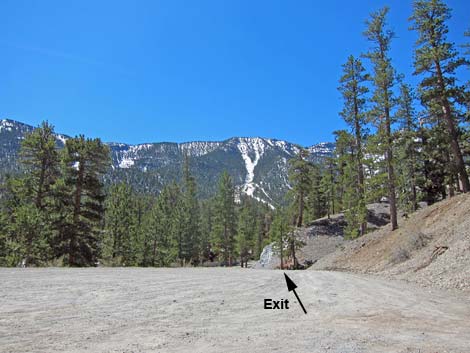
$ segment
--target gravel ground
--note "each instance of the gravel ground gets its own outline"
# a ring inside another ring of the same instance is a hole
[[[135,269],[109,268],[65,269],[48,268],[44,269],[0,269],[0,352],[194,352],[328,352],[347,353],[380,352],[462,353],[470,351],[470,301],[467,296],[433,289],[426,289],[399,281],[382,280],[361,275],[332,272],[313,271],[287,272],[298,286],[297,292],[308,311],[307,316],[302,312],[293,294],[288,292],[282,272],[230,268],[170,269]],[[290,299],[290,310],[263,310],[264,298]]]

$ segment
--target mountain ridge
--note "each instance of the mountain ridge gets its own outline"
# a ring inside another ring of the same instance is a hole
[[[245,194],[272,207],[281,202],[285,194],[290,188],[288,180],[288,160],[296,156],[303,147],[298,144],[273,138],[251,137],[233,137],[220,141],[195,140],[186,142],[157,142],[133,144],[118,142],[105,142],[111,150],[112,167],[105,179],[110,183],[125,181],[143,192],[158,193],[166,183],[180,180],[182,167],[186,155],[190,157],[191,168],[200,188],[200,197],[209,197],[215,193],[219,175],[225,170],[232,176],[238,194]],[[17,155],[25,135],[33,131],[36,127],[11,119],[0,119],[0,161],[2,165],[2,172],[14,172],[19,170]],[[331,156],[335,145],[330,142],[322,142],[305,148],[310,152],[310,160],[316,162],[322,161],[326,157]],[[59,148],[64,146],[66,139],[71,137],[56,132],[57,144]]]

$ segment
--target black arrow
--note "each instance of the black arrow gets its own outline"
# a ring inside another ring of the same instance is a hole
[[[307,312],[305,308],[295,290],[296,287],[297,289],[297,285],[288,277],[286,273],[284,273],[286,282],[288,289],[288,291],[293,291],[299,303],[305,314],[307,314]]]

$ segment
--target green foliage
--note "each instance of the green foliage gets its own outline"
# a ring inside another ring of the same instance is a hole
[[[294,229],[289,221],[289,215],[285,209],[281,209],[275,212],[271,228],[270,229],[270,240],[273,244],[273,248],[274,252],[280,256],[281,262],[281,269],[284,269],[284,264],[289,250],[289,240],[290,242],[289,234],[293,232]]]
[[[408,212],[416,211],[418,207],[419,194],[418,185],[423,183],[419,172],[424,168],[422,157],[422,140],[419,135],[419,129],[416,112],[413,104],[415,99],[413,91],[409,85],[402,83],[400,87],[400,96],[398,100],[398,110],[396,114],[397,119],[400,125],[400,130],[396,133],[395,142],[397,172],[397,186],[399,207]]]
[[[170,266],[178,260],[179,252],[178,244],[180,244],[182,231],[180,222],[181,216],[181,189],[174,183],[165,187],[162,191],[151,210],[145,216],[143,234],[143,255],[142,266]]]
[[[200,217],[200,213],[199,202],[197,196],[197,187],[196,182],[190,171],[189,157],[186,155],[183,174],[184,174],[184,185],[181,215],[181,229],[182,227],[181,241],[179,245],[179,258],[183,260],[183,262],[196,264],[201,261],[201,248]]]
[[[58,215],[57,221],[58,231],[57,240],[60,253],[64,256],[65,263],[71,266],[92,266],[96,264],[100,255],[101,225],[104,214],[104,202],[105,198],[102,177],[109,166],[109,149],[98,139],[86,139],[82,136],[67,140],[62,156],[62,180],[56,185]]]
[[[366,22],[367,28],[364,35],[373,47],[364,56],[371,61],[373,68],[372,82],[374,87],[372,96],[369,101],[373,104],[369,115],[371,120],[375,126],[381,143],[378,145],[383,148],[383,155],[385,156],[387,171],[387,183],[388,197],[390,204],[390,214],[392,229],[398,228],[395,183],[396,185],[394,166],[392,128],[394,121],[392,114],[392,110],[395,106],[395,102],[393,89],[397,80],[397,76],[395,70],[392,65],[389,55],[392,38],[394,37],[393,31],[388,28],[387,17],[389,10],[388,6],[381,9],[371,14],[370,20]]]
[[[220,253],[220,256],[224,264],[231,266],[234,258],[236,227],[235,198],[235,192],[232,179],[228,173],[224,172],[220,178],[218,191],[215,198],[214,219],[214,224],[212,230],[212,237],[214,240],[215,250]]]
[[[347,226],[344,231],[347,238],[354,238],[360,235],[364,230],[361,228],[366,221],[367,212],[365,204],[365,200],[363,186],[358,182],[359,178],[358,160],[356,154],[354,139],[352,135],[343,130],[336,133],[337,139],[337,147],[338,164],[341,165],[340,182],[343,188],[341,204],[344,211]]]
[[[413,14],[410,19],[412,22],[411,29],[416,31],[418,35],[414,57],[415,75],[420,75],[422,79],[419,85],[419,92],[422,104],[430,110],[435,109],[435,105],[439,106],[443,113],[442,115],[449,138],[449,144],[452,157],[450,161],[460,181],[462,192],[470,192],[470,184],[460,144],[460,132],[458,126],[458,106],[468,104],[468,97],[464,87],[457,84],[456,71],[468,62],[460,56],[453,43],[449,42],[447,38],[448,29],[447,22],[451,16],[451,9],[442,0],[416,0],[413,5]]]
[[[236,251],[238,252],[241,267],[246,266],[248,260],[253,259],[256,238],[259,232],[258,213],[253,202],[247,198],[243,198],[239,213],[237,229],[237,234],[235,238],[236,244]]]
[[[313,174],[313,164],[307,160],[308,152],[305,150],[301,150],[297,156],[297,157],[290,160],[289,178],[292,188],[291,192],[293,196],[293,209],[295,209],[295,225],[300,228],[304,222],[304,211],[306,207],[307,199],[312,187],[313,182],[312,178]]]
[[[141,250],[139,245],[140,239],[139,214],[138,199],[131,187],[123,183],[111,186],[105,204],[105,221],[104,238],[102,244],[102,259],[107,262],[115,265],[126,266],[137,266],[141,261]]]

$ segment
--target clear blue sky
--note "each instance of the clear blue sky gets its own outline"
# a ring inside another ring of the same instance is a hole
[[[337,89],[341,66],[349,54],[359,54],[367,49],[368,45],[361,35],[369,13],[385,5],[391,6],[390,22],[396,33],[392,54],[396,68],[411,80],[412,49],[416,34],[408,31],[411,1],[401,0],[324,0],[284,1],[270,0],[113,0],[47,1],[0,0],[0,118],[11,118],[35,125],[46,119],[56,126],[57,131],[71,135],[82,133],[108,141],[135,143],[161,141],[219,140],[234,136],[257,136],[278,138],[305,145],[332,140],[332,130],[345,127],[337,114],[342,105]],[[464,30],[470,27],[470,0],[449,0],[448,4],[453,8],[450,39],[461,44]]]

